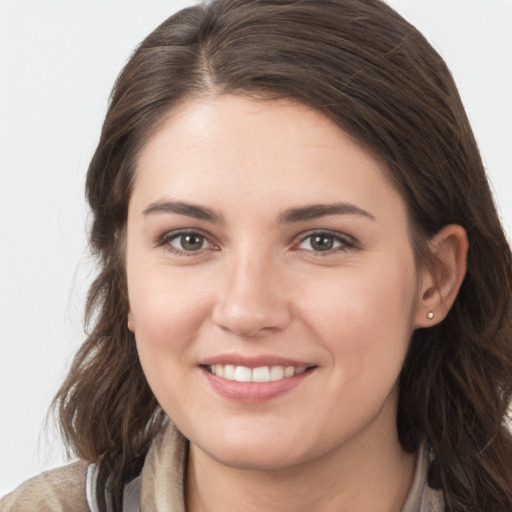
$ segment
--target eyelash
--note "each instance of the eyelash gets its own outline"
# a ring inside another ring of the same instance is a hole
[[[354,250],[358,248],[357,244],[353,238],[335,231],[323,230],[314,230],[300,236],[298,243],[294,245],[296,250],[305,250],[317,256],[327,256],[339,252],[345,252],[350,250]],[[298,247],[309,239],[312,241],[313,237],[320,237],[332,239],[334,244],[339,243],[338,247],[329,248],[323,251],[316,251],[308,249],[302,249]]]
[[[157,239],[156,247],[165,247],[165,250],[175,255],[189,257],[202,253],[203,248],[193,251],[188,251],[176,248],[171,243],[183,236],[189,235],[193,235],[203,238],[203,245],[207,241],[210,245],[214,245],[210,238],[199,230],[186,229],[186,230],[173,231],[165,233]]]
[[[357,249],[357,244],[353,238],[339,233],[327,230],[314,230],[307,233],[299,235],[297,242],[292,245],[293,250],[303,250],[320,257],[324,257],[339,252],[344,252]],[[204,245],[205,242],[213,246],[215,245],[207,235],[198,230],[187,229],[185,230],[174,231],[165,233],[157,239],[156,247],[165,247],[165,250],[175,255],[188,257],[197,255],[203,253],[204,247],[197,250],[186,250],[180,249],[172,245],[172,242],[183,236],[190,235],[201,237]],[[300,245],[316,236],[316,237],[331,238],[334,244],[338,243],[338,246],[329,248],[323,251],[321,250],[317,251],[310,249],[301,248]]]

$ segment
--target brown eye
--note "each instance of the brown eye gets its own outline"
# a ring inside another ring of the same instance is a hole
[[[178,254],[197,252],[209,247],[209,242],[205,235],[195,232],[182,232],[167,237],[161,242],[167,246],[169,250]]]
[[[196,251],[202,249],[204,244],[205,240],[203,236],[198,234],[184,234],[179,236],[179,243],[182,249],[186,251]]]
[[[334,245],[334,238],[332,235],[320,234],[311,236],[310,243],[313,250],[318,251],[326,251],[332,249]]]
[[[318,253],[331,251],[334,252],[340,250],[346,250],[354,248],[354,243],[349,239],[341,234],[337,234],[328,232],[314,232],[303,238],[297,248],[300,249]]]

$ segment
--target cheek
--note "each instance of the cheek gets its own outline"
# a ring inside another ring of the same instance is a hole
[[[174,272],[165,265],[128,267],[128,291],[134,332],[140,361],[149,384],[158,401],[169,416],[178,419],[185,414],[183,407],[192,402],[190,375],[189,369],[194,365],[193,351],[207,307],[208,289],[196,271],[195,277],[186,272]]]
[[[192,342],[201,324],[201,320],[208,306],[208,281],[203,279],[195,272],[183,269],[179,272],[174,272],[164,265],[159,264],[152,266],[139,266],[128,270],[128,291],[133,328],[141,355],[141,359],[146,358],[159,357],[160,351],[173,352],[183,349]]]
[[[325,347],[343,373],[343,378],[357,378],[362,375],[377,374],[392,368],[391,372],[395,373],[400,370],[412,334],[414,314],[416,307],[416,272],[413,256],[400,258],[381,266],[377,261],[375,265],[341,270],[327,279],[306,283],[300,292],[302,297],[301,312],[310,330],[315,331],[315,336]]]

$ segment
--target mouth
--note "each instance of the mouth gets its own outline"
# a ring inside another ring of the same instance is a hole
[[[204,365],[205,370],[211,374],[226,380],[240,382],[246,382],[263,383],[276,382],[291,378],[306,373],[316,367],[298,366],[283,366],[279,365],[267,366],[261,366],[252,368],[245,366],[229,364],[213,364],[211,365]]]
[[[246,404],[256,404],[275,399],[282,395],[287,394],[304,383],[319,367],[311,363],[274,354],[247,355],[231,353],[232,354],[220,354],[202,361],[199,366],[208,383],[215,392],[226,399]]]

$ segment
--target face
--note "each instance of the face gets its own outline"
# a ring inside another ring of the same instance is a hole
[[[406,205],[385,176],[381,165],[322,114],[289,101],[254,101],[234,95],[185,102],[172,111],[141,152],[129,207],[126,248],[126,263],[130,308],[129,327],[135,334],[141,362],[152,390],[166,413],[196,448],[217,461],[237,467],[266,468],[286,467],[345,450],[359,442],[372,447],[387,437],[396,438],[397,381],[416,320],[420,280],[409,238]]]

